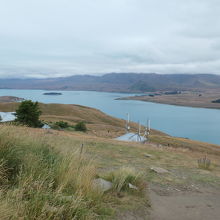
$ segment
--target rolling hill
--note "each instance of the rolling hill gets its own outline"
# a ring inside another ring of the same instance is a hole
[[[118,92],[139,92],[174,90],[190,90],[219,89],[220,85],[220,76],[216,75],[208,74],[156,74],[152,73],[148,74],[138,73],[140,74],[130,73],[111,73],[100,76],[86,75],[77,75],[69,77],[52,78],[42,79],[29,78],[27,79],[0,79],[0,89],[36,89],[59,90],[78,90],[95,91]]]

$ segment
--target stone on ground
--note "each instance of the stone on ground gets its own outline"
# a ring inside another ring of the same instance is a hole
[[[158,167],[151,167],[151,170],[159,174],[169,173],[169,171],[165,169]]]
[[[128,185],[130,189],[133,189],[138,190],[138,188],[130,183]]]
[[[112,183],[101,178],[97,178],[99,179],[95,179],[93,182],[94,187],[95,187],[103,191],[104,192],[110,190],[112,187],[113,186]]]

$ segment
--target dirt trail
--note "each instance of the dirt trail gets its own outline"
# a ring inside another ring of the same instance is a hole
[[[177,189],[173,189],[169,188],[167,189],[156,186],[151,186],[149,192],[152,205],[151,217],[149,218],[152,220],[212,220],[216,220],[220,219],[220,188],[219,190],[212,188],[203,188],[191,191],[180,191]]]

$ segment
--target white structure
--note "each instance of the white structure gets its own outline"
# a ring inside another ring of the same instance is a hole
[[[149,118],[147,121],[147,124],[144,131],[143,135],[141,135],[141,124],[139,123],[138,129],[137,133],[131,133],[130,131],[130,127],[129,122],[130,124],[130,118],[129,113],[127,113],[127,117],[126,126],[125,125],[126,131],[127,133],[115,139],[117,140],[126,141],[139,142],[143,142],[147,141],[148,137],[150,133],[150,122]]]
[[[117,140],[124,141],[139,142],[144,142],[148,139],[143,136],[137,135],[139,134],[131,133],[126,133],[126,134],[121,136],[115,139]]]
[[[42,129],[51,129],[51,127],[49,125],[45,124],[42,126]]]
[[[129,122],[130,124],[130,116],[128,112],[127,114],[127,118],[126,125],[126,129],[127,133],[129,133],[130,127]]]
[[[16,118],[14,114],[16,112],[0,112],[0,115],[2,119],[0,122],[5,122],[14,121]]]

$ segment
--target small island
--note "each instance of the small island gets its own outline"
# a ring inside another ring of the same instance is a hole
[[[57,96],[58,95],[62,95],[62,93],[53,92],[49,92],[47,93],[43,93],[43,95],[52,95]]]

